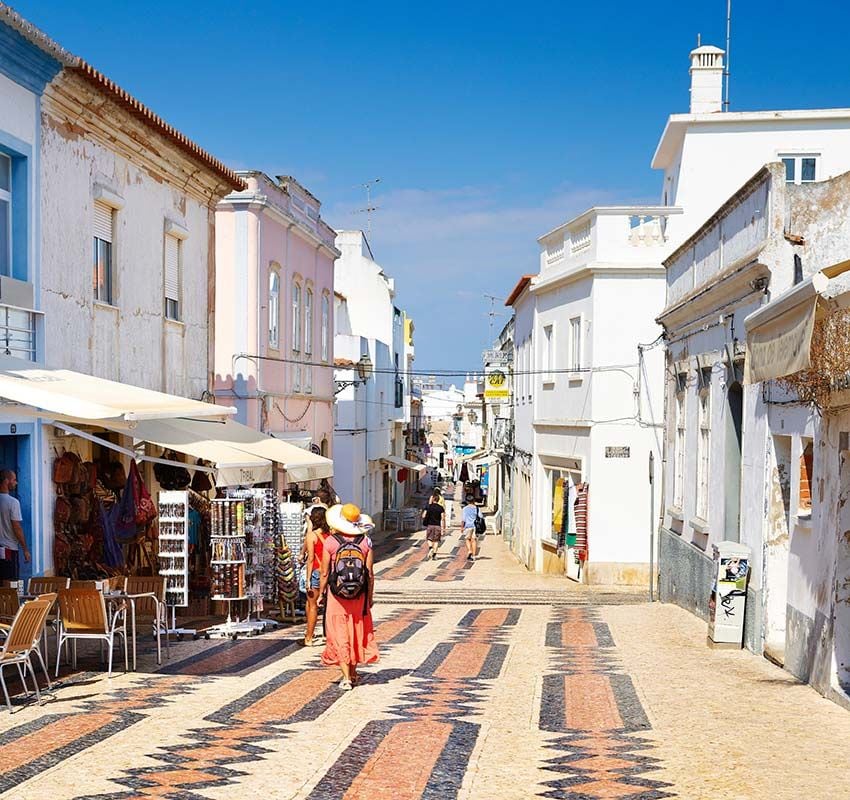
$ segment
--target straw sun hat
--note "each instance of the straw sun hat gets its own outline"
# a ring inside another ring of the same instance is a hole
[[[337,504],[326,510],[326,520],[330,528],[341,533],[354,536],[367,533],[375,527],[371,517],[362,513],[359,507],[351,503],[343,505]]]

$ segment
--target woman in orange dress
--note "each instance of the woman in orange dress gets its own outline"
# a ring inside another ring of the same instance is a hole
[[[377,662],[379,657],[374,631],[371,609],[373,603],[374,575],[372,543],[367,534],[374,526],[371,519],[352,504],[341,505],[337,504],[326,511],[327,524],[333,533],[324,541],[319,593],[326,603],[325,618],[326,646],[320,660],[327,666],[339,666],[342,676],[339,686],[342,691],[349,691],[358,681],[357,665]],[[349,548],[356,545],[363,557],[365,585],[358,596],[348,598],[339,596],[329,589],[336,578],[333,573],[336,553],[343,547]]]

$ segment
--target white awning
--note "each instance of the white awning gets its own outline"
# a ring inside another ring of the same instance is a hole
[[[288,481],[298,483],[333,477],[334,472],[332,460],[266,434],[229,419],[223,422],[200,420],[181,420],[181,425],[185,422],[188,430],[224,443],[231,447],[278,464],[286,471]]]
[[[235,409],[180,397],[96,377],[68,370],[47,368],[42,365],[7,356],[0,356],[0,399],[80,420],[117,420],[130,421],[182,417],[193,418],[224,418],[235,413]]]
[[[427,468],[426,465],[411,461],[398,456],[388,456],[378,459],[381,461],[396,467],[415,471],[421,474],[425,472]]]
[[[812,336],[821,298],[831,287],[831,280],[850,269],[850,262],[843,262],[818,272],[745,318],[747,352],[745,366],[745,383],[749,384],[783,377],[807,369],[810,365],[810,352]]]
[[[283,441],[305,450],[309,450],[312,443],[312,437],[308,432],[294,431],[272,431],[268,434],[276,439]]]

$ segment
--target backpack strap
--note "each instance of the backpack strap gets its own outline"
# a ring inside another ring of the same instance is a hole
[[[353,543],[359,547],[359,546],[364,539],[365,539],[365,535],[361,534],[358,534],[354,539]]]
[[[345,544],[345,538],[340,534],[336,532],[332,534],[333,538],[341,545]]]

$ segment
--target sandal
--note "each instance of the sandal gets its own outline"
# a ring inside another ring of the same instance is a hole
[[[353,689],[353,685],[351,681],[347,679],[342,679],[339,683],[339,689],[342,691],[350,691]]]

